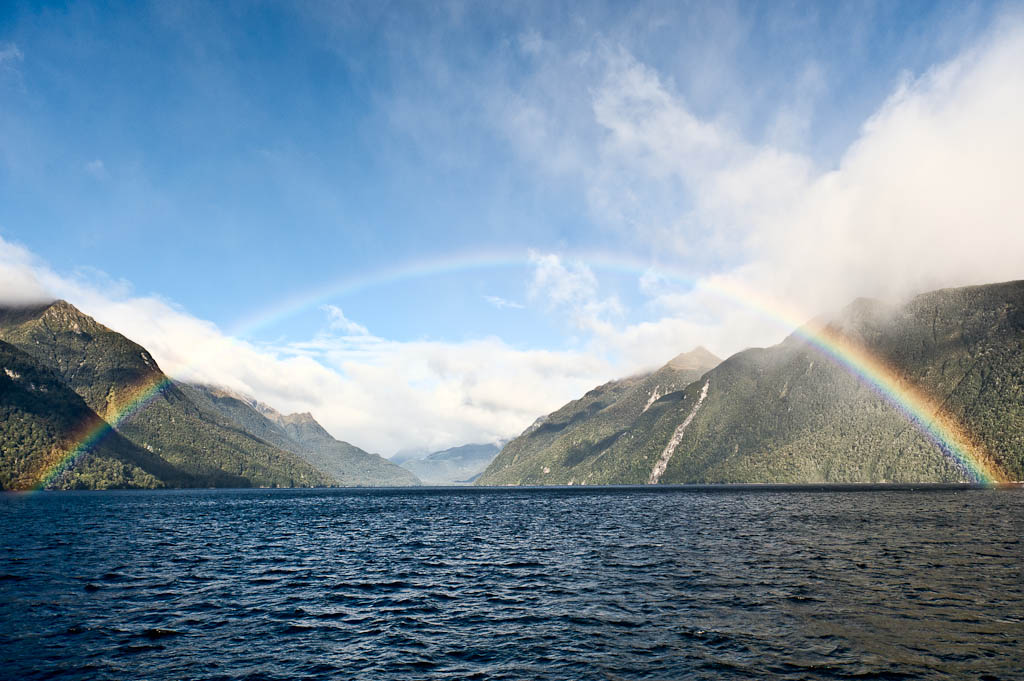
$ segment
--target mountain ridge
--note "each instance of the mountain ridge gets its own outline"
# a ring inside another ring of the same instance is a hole
[[[328,474],[341,486],[418,486],[421,482],[413,473],[375,454],[371,454],[352,444],[335,438],[308,412],[285,415],[249,396],[231,390],[200,384],[184,384],[184,388],[195,400],[235,423],[247,431],[277,447],[292,452],[314,467]]]

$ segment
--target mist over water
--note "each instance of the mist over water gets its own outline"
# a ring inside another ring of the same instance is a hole
[[[0,589],[0,655],[10,678],[287,679],[319,678],[640,679],[1023,678],[1020,641],[1024,639],[1024,491],[957,489],[605,489],[311,490],[44,494],[0,497]]]

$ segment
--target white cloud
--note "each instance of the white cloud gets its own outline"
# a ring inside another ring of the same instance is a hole
[[[0,237],[0,301],[7,304],[21,305],[52,300],[53,296],[49,292],[46,281],[49,276],[48,270],[25,248],[7,241]]]
[[[211,383],[249,394],[285,412],[310,411],[335,436],[372,451],[390,454],[402,448],[426,447],[432,450],[465,443],[495,441],[520,433],[538,416],[551,411],[600,382],[615,376],[616,369],[606,361],[587,352],[516,349],[494,337],[458,342],[398,342],[373,336],[365,327],[347,318],[339,307],[325,306],[329,327],[309,341],[271,347],[257,345],[230,337],[210,322],[199,319],[161,297],[135,295],[121,282],[113,282],[96,272],[84,272],[75,277],[60,276],[24,248],[0,239],[0,302],[11,304],[64,298],[104,324],[145,346],[168,375],[181,380]]]
[[[104,179],[107,177],[107,173],[104,162],[99,159],[95,159],[84,164],[84,168],[87,173],[97,179]]]
[[[598,286],[596,278],[588,266],[580,262],[563,263],[559,255],[551,253],[544,254],[537,252],[531,252],[529,258],[534,267],[530,293],[534,297],[543,297],[552,305],[576,304],[591,300],[596,294]]]
[[[364,336],[369,335],[369,331],[363,326],[355,322],[348,319],[344,314],[341,308],[330,304],[322,306],[321,309],[328,313],[330,329],[338,330],[350,335],[359,335]]]
[[[525,307],[523,304],[496,296],[489,295],[484,296],[484,300],[493,306],[499,309],[524,309]]]
[[[544,125],[537,132],[517,126],[514,111],[496,121],[521,150],[542,154],[535,136],[551,129],[566,129],[564,140],[586,140],[558,157],[578,160],[574,168],[547,168],[583,177],[591,213],[598,222],[653,250],[661,261],[697,274],[697,286],[656,286],[649,275],[641,284],[664,319],[605,333],[593,327],[603,342],[621,346],[669,338],[685,347],[702,343],[726,352],[777,340],[787,329],[762,302],[745,309],[742,301],[715,298],[715,288],[738,287],[781,302],[805,318],[831,310],[860,295],[896,298],[938,287],[1007,280],[1024,277],[1024,192],[1019,191],[1024,136],[1024,21],[1006,16],[1002,24],[973,49],[902,84],[863,125],[859,135],[832,168],[819,168],[814,160],[790,148],[749,143],[726,120],[697,116],[667,78],[619,48],[594,55],[588,69],[575,72],[577,79],[591,77],[590,117],[563,118],[569,106],[541,88],[521,106]],[[596,283],[582,270],[572,270],[549,255],[539,262],[535,286],[547,290],[551,300],[575,303],[595,297]],[[792,111],[782,111],[775,142],[797,145],[811,111],[797,97]],[[808,101],[821,86],[820,75],[811,67],[799,85]],[[550,69],[562,68],[569,61],[565,55],[552,55]]]
[[[436,448],[474,441],[491,441],[517,434],[541,414],[551,411],[593,386],[597,380],[614,375],[614,368],[601,359],[584,352],[560,352],[514,349],[496,337],[456,343],[423,341],[399,342],[376,338],[336,338],[321,336],[315,340],[280,349],[281,353],[313,353],[345,379],[337,383],[332,400],[338,406],[333,417],[345,420],[344,433],[366,433],[366,438],[385,443],[384,451],[421,446]]]
[[[600,296],[598,280],[591,269],[583,262],[575,260],[566,262],[557,254],[532,251],[528,257],[534,269],[529,289],[529,297],[546,301],[550,310],[565,314],[574,327],[589,334],[604,336],[616,333],[612,320],[622,316],[624,309],[616,295]]]

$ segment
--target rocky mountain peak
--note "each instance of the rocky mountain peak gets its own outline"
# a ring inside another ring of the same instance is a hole
[[[76,307],[64,300],[57,300],[41,309],[41,313],[38,317],[40,322],[47,328],[53,331],[67,331],[92,335],[112,331],[98,322],[92,317],[84,313]]]

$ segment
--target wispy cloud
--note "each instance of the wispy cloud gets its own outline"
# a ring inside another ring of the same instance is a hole
[[[14,63],[23,61],[24,55],[15,43],[0,43],[0,68],[11,68]]]
[[[505,299],[501,297],[490,295],[484,296],[484,300],[493,306],[499,309],[524,309],[525,307],[523,304]]]
[[[615,327],[612,321],[624,314],[623,306],[616,295],[601,295],[598,280],[591,269],[583,262],[571,260],[566,261],[558,254],[532,251],[529,256],[534,269],[529,288],[531,298],[546,301],[548,308],[566,316],[576,329],[601,337],[614,333]]]
[[[534,268],[530,289],[530,296],[543,298],[551,305],[569,305],[589,302],[596,296],[598,285],[597,280],[590,268],[582,262],[573,262],[565,263],[559,255],[552,253],[541,253],[534,251],[528,255]]]
[[[522,103],[536,120],[567,128],[566,141],[582,137],[571,129],[598,125],[598,143],[562,156],[581,159],[574,173],[583,178],[592,215],[604,225],[628,235],[659,253],[659,259],[697,273],[697,285],[674,291],[662,285],[651,302],[671,316],[653,324],[679,329],[681,319],[702,320],[691,330],[727,340],[723,351],[772,341],[785,331],[761,311],[743,308],[743,303],[708,299],[708,283],[731,282],[802,310],[809,317],[863,295],[896,298],[930,288],[1017,278],[1023,274],[1018,254],[1024,251],[1024,193],[1015,190],[1020,157],[1024,156],[1024,119],[1011,113],[1024,108],[1024,23],[1017,17],[1008,17],[974,47],[916,77],[908,77],[864,123],[859,134],[834,167],[823,168],[807,155],[769,143],[753,144],[725,120],[695,114],[670,80],[623,49],[610,49],[595,57],[602,63],[592,89],[590,118],[561,119],[562,105],[544,97]],[[538,258],[534,289],[544,289],[552,301],[578,303],[594,297],[594,278],[548,257]],[[813,72],[806,74],[808,91],[820,87]],[[788,132],[799,136],[802,125],[794,119]],[[526,130],[522,150],[535,149]],[[706,338],[690,337],[689,344],[713,342]]]
[[[367,328],[347,318],[342,309],[336,306],[327,304],[320,308],[327,313],[329,321],[329,325],[331,329],[341,331],[349,335],[369,336],[369,332]]]
[[[102,180],[107,178],[107,171],[104,162],[100,159],[95,159],[84,164],[85,171],[94,178]]]

